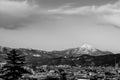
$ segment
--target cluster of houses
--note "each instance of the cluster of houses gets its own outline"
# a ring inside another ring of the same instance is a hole
[[[87,67],[75,66],[64,65],[54,66],[42,65],[44,66],[40,66],[38,67],[37,65],[36,69],[32,69],[31,67],[27,66],[25,68],[30,71],[31,71],[31,74],[26,74],[22,77],[25,78],[26,78],[26,80],[32,79],[35,80],[43,80],[47,77],[49,76],[50,77],[59,78],[59,80],[62,75],[67,78],[65,79],[68,80],[120,80],[120,69],[117,65],[117,67],[107,66],[109,67],[104,67],[98,66],[100,67],[91,66]],[[5,63],[6,62],[1,62],[0,65],[1,68]],[[64,72],[64,76],[63,74]]]
[[[76,66],[76,67],[65,65],[53,66],[49,66],[45,65],[43,66],[37,67],[35,71],[34,69],[34,73],[31,75],[29,75],[29,77],[34,78],[36,78],[36,80],[43,80],[47,77],[49,76],[50,77],[54,77],[59,78],[61,75],[59,69],[60,69],[66,74],[65,76],[67,80],[119,80],[120,78],[120,69],[119,67],[115,68],[117,67],[108,66],[110,67],[100,67],[102,66],[96,67],[86,67]]]

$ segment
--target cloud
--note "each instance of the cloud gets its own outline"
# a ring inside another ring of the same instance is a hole
[[[6,29],[17,29],[28,26],[32,24],[42,22],[43,20],[47,20],[52,17],[53,18],[57,16],[57,17],[61,18],[60,14],[61,15],[93,15],[93,14],[98,17],[96,18],[101,21],[103,23],[105,23],[117,26],[119,27],[120,25],[120,1],[118,1],[115,3],[111,4],[107,4],[99,6],[94,5],[90,6],[75,7],[75,5],[73,8],[72,4],[68,4],[55,9],[44,9],[39,6],[41,5],[33,4],[29,3],[28,0],[0,0],[0,27]],[[55,14],[59,14],[59,16],[58,16]]]
[[[61,14],[72,15],[77,14],[81,15],[79,14],[85,15],[83,14],[97,13],[95,14],[100,13],[120,13],[120,7],[119,9],[120,5],[120,1],[117,2],[113,4],[107,4],[99,6],[94,5],[90,6],[85,6],[72,8],[72,6],[68,5],[62,6],[56,9],[49,10],[47,11],[53,14]]]
[[[113,4],[109,4],[99,7],[97,10],[98,19],[100,19],[103,24],[104,24],[104,23],[114,27],[116,28],[120,28],[120,1],[117,2]]]
[[[42,19],[43,17],[42,9],[37,5],[30,5],[28,1],[26,0],[19,1],[9,0],[0,0],[0,26],[1,28],[10,29],[16,29],[27,26],[33,23],[40,21],[41,17]]]
[[[71,6],[67,6],[67,5],[66,6],[63,6],[56,9],[48,10],[49,13],[51,13],[51,14],[65,14],[65,15],[75,15],[75,14],[78,14],[79,15],[79,14],[86,14],[87,12],[94,10],[94,6],[84,6],[84,7],[77,7],[77,8],[72,8]],[[67,6],[67,7],[66,6]]]
[[[66,8],[67,7],[60,7],[56,9],[50,10],[48,10],[49,13],[54,14],[69,15],[93,15],[93,14],[98,17],[96,18],[99,20],[104,24],[105,23],[106,24],[117,26],[117,28],[120,27],[120,1],[118,1],[112,4],[109,3],[104,5],[98,6],[94,5],[90,6],[85,6],[79,7],[71,8],[71,6]]]
[[[117,28],[119,27],[120,29],[120,14],[111,14],[107,15],[99,16],[100,20],[101,18],[102,23],[104,23],[108,24]]]

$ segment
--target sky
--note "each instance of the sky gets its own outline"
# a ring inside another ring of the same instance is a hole
[[[105,50],[115,52],[120,52],[120,0],[0,0],[0,45],[3,46],[11,47],[16,48],[30,48],[44,50],[50,51],[53,50],[62,50],[70,48],[79,47],[84,44],[84,43],[89,44],[101,50]]]

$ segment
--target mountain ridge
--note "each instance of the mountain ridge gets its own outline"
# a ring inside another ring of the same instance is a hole
[[[39,53],[52,53],[56,54],[54,53],[58,54],[58,53],[62,55],[62,54],[65,55],[63,54],[70,55],[82,55],[86,54],[94,56],[106,55],[111,54],[115,54],[109,51],[104,51],[97,49],[92,46],[88,44],[85,44],[79,47],[62,50],[57,51],[59,50],[48,51],[42,50],[33,49],[19,48],[14,48],[4,47],[0,46],[0,51],[3,52],[5,48],[6,49],[10,51],[11,49],[15,49],[25,52],[26,51],[30,51],[28,52],[33,51]],[[31,52],[31,54],[32,54],[32,53]],[[34,53],[33,52],[33,54],[34,54]]]
[[[26,57],[27,62],[32,65],[62,65],[60,64],[74,65],[78,64],[79,65],[84,65],[82,66],[86,65],[88,66],[92,64],[93,63],[95,63],[95,65],[104,65],[108,64],[110,65],[114,65],[113,62],[114,64],[114,60],[116,57],[119,61],[120,59],[120,54],[115,54],[111,52],[107,51],[102,51],[100,50],[85,44],[81,47],[67,49],[59,51],[50,51],[38,50],[34,49],[18,48],[17,50],[23,53]],[[6,55],[4,51],[7,50],[5,51],[9,51],[15,48],[4,47],[0,47],[0,61],[5,61],[4,58]]]

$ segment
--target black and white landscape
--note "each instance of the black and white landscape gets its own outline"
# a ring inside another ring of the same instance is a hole
[[[85,80],[120,80],[120,0],[0,0],[0,80]]]

